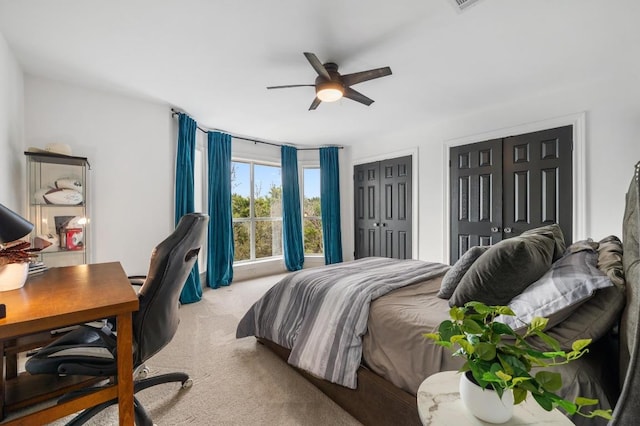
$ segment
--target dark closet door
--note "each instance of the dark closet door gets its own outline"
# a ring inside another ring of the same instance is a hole
[[[548,224],[559,223],[567,243],[572,242],[572,210],[573,206],[572,177],[572,125],[522,135],[505,138],[503,146],[504,152],[504,196],[504,227],[503,231],[506,237],[520,234],[529,229]]]
[[[380,215],[380,208],[379,192],[380,183],[379,174],[380,164],[378,162],[354,166],[355,221],[355,251],[354,255],[356,259],[371,256],[380,256],[380,235],[379,231]]]
[[[406,259],[412,257],[412,156],[403,157],[360,165],[354,166],[355,220],[355,250],[354,255],[355,259],[371,256],[379,256]]]
[[[515,136],[450,148],[450,202],[451,208],[450,247],[450,263],[453,264],[470,246],[494,244],[502,239],[518,235],[526,230],[547,224],[559,223],[568,244],[572,241],[573,196],[572,191],[572,125]]]
[[[451,231],[450,258],[452,264],[472,246],[494,244],[503,238],[499,228],[502,224],[502,140],[499,139],[450,148],[450,220]]]

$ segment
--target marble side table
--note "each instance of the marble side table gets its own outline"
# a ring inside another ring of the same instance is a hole
[[[446,371],[429,376],[420,386],[417,393],[417,400],[419,415],[423,425],[457,425],[492,425],[473,416],[466,408],[460,399],[459,392],[459,374],[455,371]],[[574,425],[560,410],[546,411],[538,405],[530,395],[523,403],[514,406],[514,415],[509,421],[502,424],[510,426],[533,425]]]

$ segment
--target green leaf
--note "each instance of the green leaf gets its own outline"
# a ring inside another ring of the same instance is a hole
[[[546,343],[545,344],[555,351],[559,351],[560,349],[560,345],[558,341],[550,336],[549,336],[543,332],[538,330],[537,330],[533,333]]]
[[[458,342],[456,343],[459,344],[464,351],[469,355],[473,354],[475,351],[475,347],[471,344],[465,340],[456,341]]]
[[[437,333],[425,333],[424,332],[423,337],[436,341],[439,341],[440,339],[440,335]]]
[[[504,371],[498,371],[494,374],[496,374],[496,376],[505,382],[507,382],[512,379],[512,376],[503,372]]]
[[[503,315],[514,316],[516,315],[510,307],[506,306],[494,306],[495,312],[498,315]]]
[[[467,318],[465,318],[462,323],[462,329],[465,333],[474,334],[482,334],[484,331],[482,327],[475,321]]]
[[[527,393],[528,392],[524,389],[516,387],[517,388],[513,388],[514,401],[514,405],[522,402],[526,399]]]
[[[496,349],[495,345],[489,343],[481,342],[476,345],[475,354],[481,359],[487,361],[492,361],[496,356]]]
[[[533,332],[534,330],[538,330],[543,331],[546,326],[548,322],[548,318],[538,317],[534,317],[531,322],[529,326],[529,333]]]
[[[594,405],[598,404],[599,400],[598,399],[594,399],[582,397],[577,397],[575,401],[576,404],[580,406],[587,406]]]
[[[558,398],[558,400],[556,400],[557,405],[564,409],[569,415],[572,415],[576,413],[578,408],[575,404],[570,402],[563,399]]]
[[[608,410],[596,409],[598,410],[593,410],[588,417],[593,417],[598,416],[610,420],[612,419],[612,410]]]
[[[492,331],[497,334],[504,334],[508,335],[515,336],[516,334],[511,327],[503,323],[499,322],[492,322],[491,327]]]
[[[531,394],[541,407],[547,411],[551,411],[553,408],[553,403],[551,399],[547,396],[534,393]]]
[[[560,374],[558,373],[547,371],[538,371],[535,376],[535,380],[546,390],[551,392],[556,391],[560,389],[562,385],[562,379]]]
[[[464,319],[465,317],[465,312],[464,308],[456,307],[452,307],[449,312],[450,317],[455,321],[460,321]]]
[[[462,334],[459,328],[456,324],[449,320],[444,320],[440,325],[438,329],[438,333],[439,333],[442,340],[451,341],[451,336]]]
[[[578,352],[582,351],[584,349],[591,343],[592,339],[579,339],[581,340],[576,340],[572,345],[572,350]]]
[[[484,316],[491,314],[495,311],[493,307],[490,307],[480,302],[472,301],[465,304],[465,307],[469,307],[473,308],[474,311]]]

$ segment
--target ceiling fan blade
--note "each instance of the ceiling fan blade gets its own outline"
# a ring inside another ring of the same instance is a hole
[[[349,87],[345,87],[345,90],[343,96],[352,100],[359,102],[368,106],[372,104],[375,101],[371,99]]]
[[[309,110],[314,110],[319,106],[322,101],[318,98],[316,96],[313,101],[309,108]]]
[[[303,87],[315,87],[315,85],[313,84],[298,84],[294,85],[290,85],[274,86],[270,86],[266,88],[268,89],[277,89],[284,88]]]
[[[373,79],[382,77],[387,76],[392,74],[390,67],[384,67],[380,68],[364,71],[350,74],[342,75],[342,81],[345,86],[350,86],[355,84]]]
[[[328,72],[320,61],[315,54],[308,52],[304,52],[305,56],[311,65],[317,73],[317,74],[321,76],[327,80],[331,80],[331,77]]]

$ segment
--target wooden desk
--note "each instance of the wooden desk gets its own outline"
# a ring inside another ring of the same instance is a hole
[[[118,367],[118,384],[97,392],[74,399],[68,402],[50,407],[21,418],[7,421],[2,425],[33,424],[44,424],[91,406],[116,398],[119,402],[119,417],[120,425],[134,425],[133,395],[132,312],[138,311],[138,299],[119,262],[109,263],[52,268],[42,274],[29,277],[23,288],[0,293],[0,300],[7,305],[7,317],[0,320],[0,350],[3,341],[48,330],[104,318],[116,316],[118,327],[117,351]],[[0,382],[0,398],[4,398],[4,378]]]
[[[433,375],[424,380],[418,389],[417,398],[419,415],[423,425],[471,425],[478,426],[491,424],[478,419],[467,410],[459,396],[459,374],[455,371],[445,371]],[[569,426],[574,424],[558,410],[546,411],[538,405],[533,398],[529,395],[525,401],[514,406],[514,414],[511,420],[501,425],[512,426],[538,425]]]

